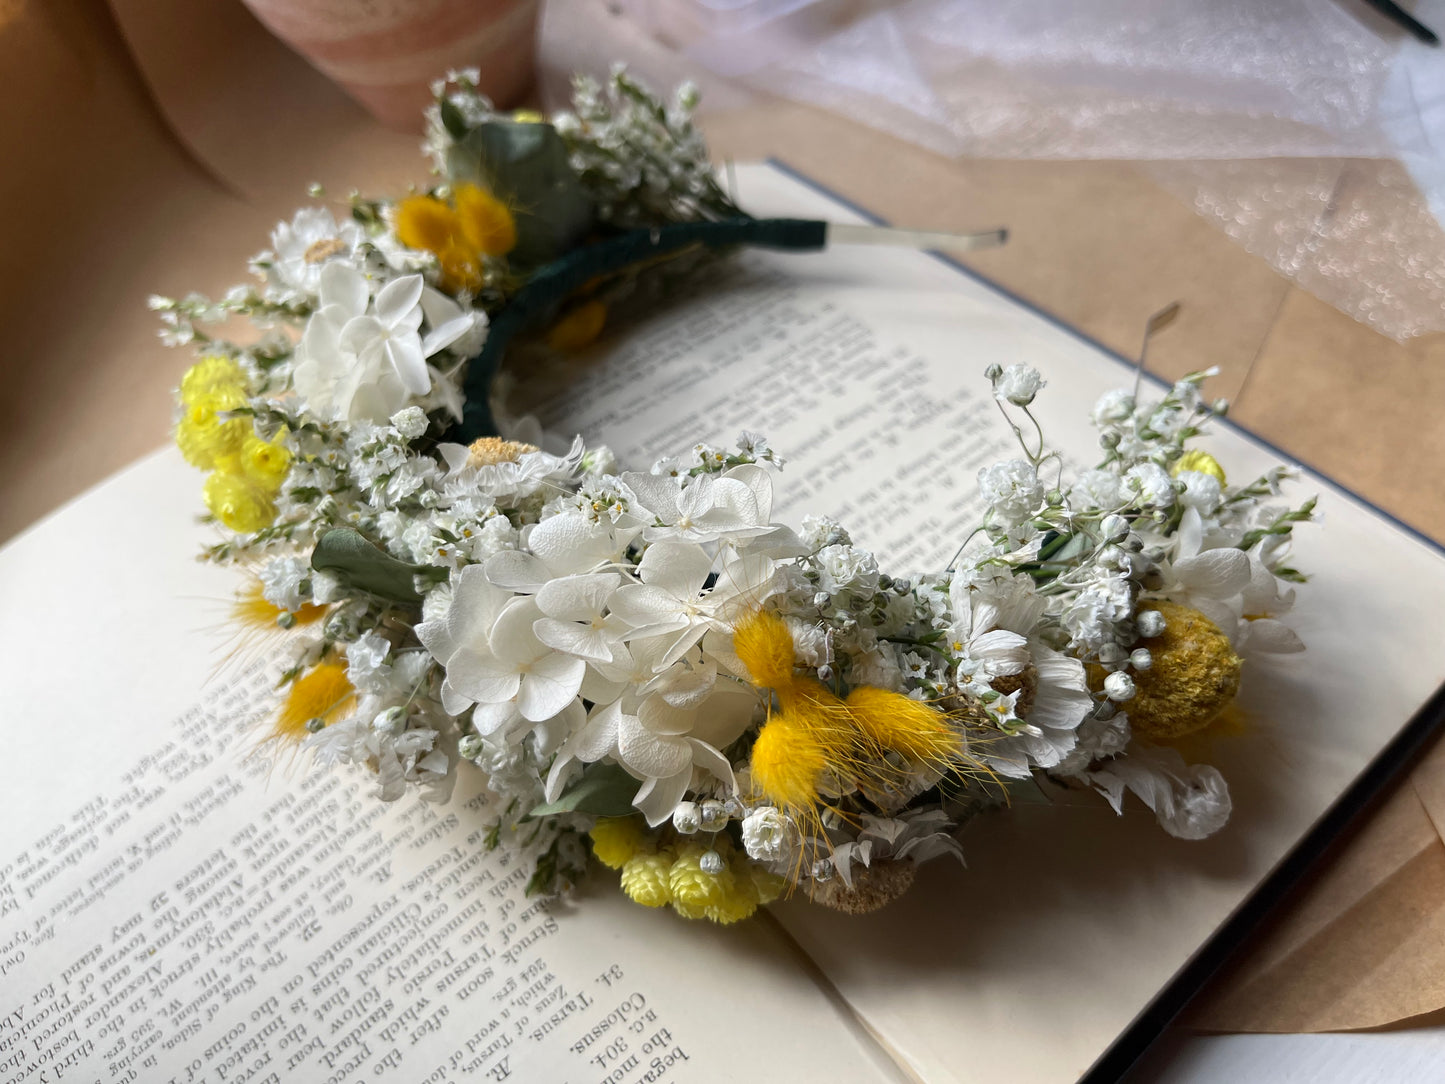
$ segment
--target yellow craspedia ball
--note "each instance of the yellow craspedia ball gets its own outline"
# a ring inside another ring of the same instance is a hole
[[[608,313],[606,303],[593,299],[575,306],[554,324],[545,336],[548,347],[561,352],[577,352],[592,344],[601,333],[605,325]]]
[[[234,359],[218,356],[208,356],[202,358],[185,373],[180,384],[179,394],[182,402],[188,406],[195,404],[219,392],[231,392],[243,399],[246,385],[246,375],[244,369]]]
[[[603,865],[611,869],[620,869],[643,849],[647,841],[641,817],[600,818],[589,833],[594,854]]]
[[[1217,460],[1210,454],[1199,450],[1191,450],[1186,452],[1171,466],[1171,475],[1175,477],[1186,471],[1193,471],[1209,475],[1215,478],[1222,487],[1227,483],[1224,470]]]
[[[461,231],[460,221],[455,211],[444,202],[431,196],[418,195],[405,198],[397,205],[395,213],[395,227],[398,240],[409,248],[430,251],[439,255],[454,244]]]
[[[239,450],[240,465],[244,476],[271,495],[278,491],[290,468],[292,457],[291,452],[280,442],[268,442],[252,433],[245,438]]]
[[[453,196],[460,228],[467,241],[477,253],[492,256],[501,256],[510,252],[516,245],[517,235],[514,217],[505,204],[494,195],[475,185],[463,183],[456,186]]]
[[[661,851],[657,853],[635,855],[621,867],[621,886],[625,894],[636,903],[648,907],[662,907],[671,902],[670,871],[675,856],[669,851]]]
[[[1122,704],[1134,733],[1156,740],[1173,740],[1198,731],[1211,724],[1230,703],[1238,692],[1242,662],[1225,635],[1200,612],[1170,601],[1148,602],[1143,608],[1157,610],[1166,619],[1163,633],[1141,641],[1153,657],[1150,669],[1134,672],[1135,696]]]
[[[203,497],[208,508],[225,526],[240,533],[251,533],[273,524],[276,514],[276,508],[270,494],[244,475],[218,469],[208,477],[203,489]]]
[[[669,870],[669,885],[674,909],[684,917],[695,919],[705,917],[708,908],[722,905],[734,888],[735,881],[731,869],[725,865],[719,872],[711,873],[702,868],[702,859],[708,849],[699,843],[691,842],[682,846]]]

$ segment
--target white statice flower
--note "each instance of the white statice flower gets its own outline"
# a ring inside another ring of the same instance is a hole
[[[828,546],[853,544],[848,531],[841,524],[829,517],[809,515],[803,518],[803,529],[800,538],[808,553],[815,553]]]
[[[392,415],[389,420],[391,424],[404,439],[412,440],[424,435],[428,427],[428,422],[425,412],[418,406],[413,405],[406,407]]]
[[[308,560],[300,556],[293,555],[270,559],[261,566],[257,574],[262,586],[262,595],[265,600],[280,609],[290,612],[296,611],[312,600],[310,596],[312,571]]]
[[[790,857],[796,847],[798,833],[791,820],[779,810],[770,806],[763,806],[752,811],[742,820],[741,831],[744,848],[749,856],[758,861],[772,863],[780,862]]]
[[[273,285],[285,292],[314,297],[320,292],[320,281],[323,268],[335,258],[350,263],[358,246],[365,238],[359,224],[347,218],[339,224],[328,209],[312,207],[298,210],[290,222],[279,223],[272,232],[270,257],[261,257],[268,264],[267,275]]]
[[[1069,489],[1069,502],[1072,507],[1085,511],[1117,508],[1126,503],[1120,477],[1109,471],[1094,469],[1082,472]]]
[[[1013,364],[1005,367],[993,386],[994,397],[1021,407],[1025,407],[1032,403],[1037,394],[1046,384],[1038,370],[1031,366],[1023,364]]]
[[[1044,491],[1033,465],[1021,460],[1006,460],[981,469],[978,474],[978,483],[982,498],[1005,524],[1016,524],[1033,516],[1043,503]]]
[[[1132,467],[1124,474],[1123,485],[1125,492],[1134,495],[1139,505],[1152,508],[1167,509],[1173,507],[1176,497],[1174,481],[1164,468],[1153,462],[1143,462]]]
[[[389,684],[391,667],[387,665],[387,658],[392,649],[391,642],[371,629],[364,632],[354,641],[346,646],[347,676],[352,685],[363,691],[379,691]]]
[[[1113,389],[1103,394],[1096,403],[1091,416],[1095,424],[1103,428],[1129,420],[1135,408],[1135,400],[1133,395],[1125,389]]]
[[[1180,503],[1187,508],[1197,509],[1202,515],[1210,514],[1219,508],[1223,498],[1222,486],[1218,479],[1212,475],[1197,471],[1185,470],[1179,473],[1178,480],[1184,487],[1178,498]]]
[[[1172,835],[1187,840],[1203,839],[1218,831],[1228,820],[1232,806],[1227,784],[1217,769],[1208,765],[1187,765],[1177,751],[1165,746],[1132,750],[1128,755],[1115,758],[1085,776],[1107,799],[1116,812],[1121,812],[1125,791],[1132,791],[1154,812],[1161,826]]]
[[[871,597],[877,589],[880,572],[874,555],[867,550],[847,544],[827,545],[816,553],[815,565],[820,575],[819,588],[831,595],[849,593],[866,598]]]
[[[1134,589],[1127,575],[1122,571],[1099,567],[1067,603],[1061,615],[1061,622],[1069,634],[1075,650],[1086,656],[1097,656],[1102,648],[1121,641],[1121,626],[1132,617],[1134,606]]]
[[[436,746],[439,735],[435,729],[420,727],[397,732],[383,713],[374,720],[359,716],[329,726],[307,737],[302,747],[313,751],[315,766],[324,767],[336,764],[350,764],[374,770],[378,794],[382,801],[395,801],[406,793],[409,785],[429,786],[440,793],[452,778],[450,758]]]

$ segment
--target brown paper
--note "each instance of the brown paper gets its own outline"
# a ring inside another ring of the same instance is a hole
[[[0,404],[0,541],[168,438],[168,396],[187,357],[159,346],[146,294],[223,290],[314,179],[341,196],[352,186],[395,191],[426,176],[414,139],[381,130],[343,95],[263,31],[237,1],[123,0],[63,3],[13,0],[0,6],[0,65],[21,92],[0,97],[0,138],[8,166],[0,175],[0,204],[9,212],[0,281],[6,393]],[[1215,363],[1225,368],[1216,393],[1235,396],[1235,414],[1246,426],[1437,538],[1445,537],[1445,490],[1433,484],[1433,465],[1445,461],[1445,429],[1436,416],[1445,388],[1445,335],[1392,343],[1297,289],[1123,162],[950,161],[820,111],[775,101],[746,105],[734,88],[716,87],[726,110],[709,114],[705,126],[718,154],[741,159],[775,156],[897,224],[956,230],[1008,224],[1012,243],[969,261],[983,273],[1112,348],[1132,354],[1148,314],[1177,299],[1184,314],[1151,348],[1151,368],[1171,377]],[[1320,1030],[1430,1021],[1445,1005],[1445,752],[1437,750],[1292,901],[1191,1011],[1192,1026],[1243,1031]],[[544,34],[544,83],[553,88],[565,81],[546,57],[631,55],[666,82],[687,67],[664,47],[642,41],[602,5],[553,0]]]

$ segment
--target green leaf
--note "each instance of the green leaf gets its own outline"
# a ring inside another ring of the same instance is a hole
[[[384,552],[352,528],[337,528],[328,531],[319,539],[311,557],[311,568],[335,576],[351,589],[371,594],[394,602],[418,604],[422,598],[415,588],[414,577],[420,575],[431,577],[444,574],[444,570],[404,562]]]
[[[622,816],[635,812],[632,802],[640,786],[639,782],[615,763],[599,761],[587,767],[579,780],[555,801],[538,806],[530,811],[528,817],[538,817],[570,812],[610,817]]]
[[[576,245],[593,225],[593,203],[572,168],[564,141],[550,124],[495,119],[473,128],[447,152],[447,172],[456,181],[469,181],[489,190],[512,209],[517,227],[517,245],[509,255],[511,262],[525,266],[545,263]]]
[[[450,98],[444,97],[439,100],[439,112],[441,121],[448,134],[455,140],[460,141],[465,139],[471,130],[459,108]]]

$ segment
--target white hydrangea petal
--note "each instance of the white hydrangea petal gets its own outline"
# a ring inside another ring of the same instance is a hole
[[[379,291],[375,300],[375,310],[377,318],[388,329],[402,327],[408,330],[415,330],[420,324],[422,312],[419,306],[424,286],[424,279],[419,273],[394,279]]]
[[[623,713],[619,717],[618,742],[618,757],[627,767],[645,778],[661,778],[671,776],[688,769],[692,763],[692,751],[685,738],[668,735],[658,735],[647,729],[635,715]]]
[[[650,778],[644,781],[633,800],[633,806],[642,812],[650,827],[656,827],[670,820],[678,805],[682,801],[691,780],[691,770],[679,772],[665,779]]]
[[[1174,578],[1191,592],[1198,592],[1222,599],[1242,592],[1250,583],[1250,563],[1247,555],[1238,549],[1220,548],[1203,551],[1194,556],[1182,558],[1174,563],[1172,570]]]
[[[533,623],[533,632],[539,641],[557,651],[566,653],[588,661],[607,663],[613,661],[612,642],[605,632],[575,622],[543,617]]]
[[[588,621],[602,613],[614,591],[622,584],[621,576],[616,573],[599,573],[568,576],[555,579],[543,585],[536,596],[538,606],[548,617],[566,621]]]
[[[586,668],[585,661],[558,653],[551,653],[537,660],[523,676],[522,688],[518,698],[519,709],[529,721],[538,722],[556,716],[579,691]]]
[[[365,311],[369,298],[369,288],[366,279],[356,268],[343,261],[331,261],[324,266],[319,277],[321,307],[338,306],[340,310],[352,316],[359,315]]]
[[[638,566],[638,574],[644,584],[667,592],[679,599],[697,598],[712,568],[713,558],[702,546],[692,542],[672,541],[660,541],[649,546]]]
[[[456,691],[479,703],[492,703],[509,700],[517,694],[521,675],[499,663],[494,657],[463,649],[452,655],[446,666],[446,680]]]
[[[408,393],[412,395],[424,395],[431,390],[431,378],[420,341],[414,334],[402,337],[392,336],[386,340],[384,349],[388,362]]]
[[[1241,652],[1297,653],[1305,650],[1305,644],[1295,631],[1280,621],[1270,618],[1259,618],[1241,623],[1238,647]]]

